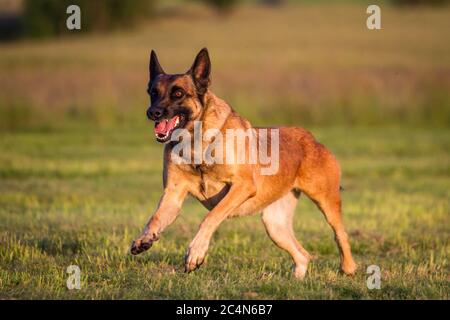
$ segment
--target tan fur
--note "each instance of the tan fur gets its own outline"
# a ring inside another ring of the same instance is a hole
[[[280,134],[279,151],[279,171],[273,175],[260,175],[260,164],[196,164],[177,165],[172,162],[170,154],[173,146],[170,142],[164,146],[164,191],[156,211],[147,224],[142,235],[132,244],[132,252],[136,254],[146,250],[158,239],[163,230],[175,220],[180,211],[184,199],[189,194],[199,200],[209,211],[201,224],[197,234],[188,247],[185,259],[185,271],[193,271],[203,263],[213,234],[224,220],[230,217],[253,214],[262,212],[262,219],[268,234],[276,245],[290,254],[295,264],[294,275],[299,278],[304,278],[310,256],[295,238],[293,227],[293,217],[298,197],[302,191],[316,203],[333,229],[341,257],[341,270],[347,274],[353,274],[357,267],[352,257],[348,240],[342,221],[340,190],[340,168],[336,158],[305,129],[293,127],[282,127],[278,129]],[[251,128],[250,123],[239,115],[226,103],[208,90],[202,97],[203,106],[196,119],[202,121],[204,131],[210,128],[217,128],[225,135],[225,129]],[[200,108],[198,99],[193,98],[184,103],[196,110]],[[185,128],[192,129],[192,118]],[[192,83],[188,83],[186,90],[192,90]],[[203,141],[205,149],[211,141]],[[177,82],[189,82],[186,78]]]

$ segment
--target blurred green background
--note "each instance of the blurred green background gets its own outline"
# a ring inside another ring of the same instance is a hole
[[[450,8],[447,1],[232,1],[103,1],[0,0],[0,121],[0,298],[252,298],[403,299],[449,299],[450,177]],[[199,48],[207,46],[212,60],[212,90],[256,126],[279,124],[302,126],[310,130],[337,155],[343,169],[345,221],[361,271],[352,279],[338,274],[338,255],[330,230],[318,210],[306,199],[300,200],[295,226],[298,238],[315,257],[305,282],[292,281],[289,258],[269,241],[257,216],[227,221],[215,235],[206,264],[197,272],[187,276],[182,273],[182,257],[205,212],[195,201],[188,200],[179,219],[148,253],[134,258],[127,255],[129,244],[140,232],[157,203],[161,190],[162,146],[156,143],[145,113],[149,102],[146,92],[149,52],[155,49],[166,72],[186,72]],[[82,15],[82,31],[68,31],[64,28],[66,4],[79,3]],[[79,264],[83,273],[83,290],[67,291],[65,268],[71,264]],[[382,290],[367,290],[365,268],[372,264],[380,265],[382,272]],[[366,29],[367,5],[376,3],[381,6],[382,30]]]
[[[382,31],[369,31],[365,25],[366,17],[364,1],[321,2],[315,5],[311,2],[264,1],[236,3],[223,14],[201,1],[159,3],[152,1],[77,1],[82,9],[82,31],[93,31],[90,36],[78,31],[68,31],[65,27],[67,1],[37,0],[25,2],[23,36],[43,36],[45,40],[22,40],[1,45],[0,60],[0,129],[50,128],[67,122],[88,123],[99,125],[143,124],[145,120],[142,115],[148,102],[145,92],[149,51],[155,49],[169,72],[184,72],[200,47],[208,46],[213,60],[213,89],[258,125],[276,122],[291,124],[354,124],[373,125],[395,123],[448,126],[450,122],[449,77],[448,6],[393,6],[384,3],[382,13]]]

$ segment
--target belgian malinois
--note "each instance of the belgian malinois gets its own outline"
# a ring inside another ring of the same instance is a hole
[[[346,274],[353,274],[357,268],[352,256],[349,241],[342,220],[340,189],[340,167],[335,157],[305,129],[294,127],[279,127],[279,170],[273,175],[262,175],[259,170],[261,165],[257,163],[174,163],[171,154],[178,142],[170,140],[174,130],[183,129],[193,133],[195,122],[202,122],[202,132],[212,127],[224,134],[227,129],[252,129],[251,124],[239,115],[225,102],[213,94],[209,88],[210,84],[211,64],[206,47],[198,53],[191,68],[185,74],[166,74],[159,63],[156,54],[152,50],[150,58],[148,92],[152,101],[147,111],[148,118],[155,122],[155,135],[158,142],[165,143],[164,154],[163,182],[164,190],[157,209],[146,225],[142,235],[132,243],[131,253],[135,255],[147,250],[160,236],[164,229],[174,222],[178,215],[185,197],[189,194],[199,200],[209,211],[202,222],[197,234],[188,247],[185,258],[185,271],[190,272],[198,268],[204,261],[213,233],[225,219],[236,216],[262,213],[262,220],[268,235],[276,245],[290,254],[295,264],[294,275],[298,278],[304,278],[310,258],[308,253],[296,239],[293,230],[293,219],[295,207],[301,191],[316,203],[334,232],[341,259],[341,270]],[[203,151],[212,140],[202,139]],[[271,143],[271,138],[267,138],[267,143]],[[254,129],[256,133],[263,128]]]

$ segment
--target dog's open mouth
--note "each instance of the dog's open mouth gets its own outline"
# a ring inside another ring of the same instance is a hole
[[[184,118],[183,115],[175,115],[175,116],[169,119],[165,119],[158,121],[155,122],[155,126],[154,130],[156,138],[158,142],[167,142],[170,138],[174,130],[181,127],[183,122],[184,122]]]

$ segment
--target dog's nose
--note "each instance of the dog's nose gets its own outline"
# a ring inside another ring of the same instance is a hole
[[[163,110],[160,108],[154,108],[150,107],[147,111],[147,117],[151,120],[157,120],[161,118],[163,114]]]

